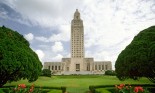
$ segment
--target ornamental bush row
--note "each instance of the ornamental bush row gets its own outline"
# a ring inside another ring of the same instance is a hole
[[[91,93],[154,93],[155,89],[155,84],[132,84],[129,86],[130,85],[121,84],[119,85],[117,85],[117,87],[113,85],[101,85],[93,86],[89,86],[89,91],[90,89]],[[130,91],[125,88],[129,87],[127,88],[131,90],[132,91],[128,92]],[[138,91],[142,90],[142,89],[143,89],[143,91],[139,92],[135,92]],[[130,87],[131,85],[131,89]],[[144,90],[145,89],[145,92]]]
[[[0,88],[0,93],[49,93],[47,92],[52,93],[65,93],[66,91],[66,87],[49,87],[43,86],[45,87],[39,86],[35,86],[33,83],[31,86],[27,86],[24,84],[20,84],[17,86],[5,86],[2,88]],[[55,92],[52,91],[55,90]],[[53,92],[50,92],[51,91]]]

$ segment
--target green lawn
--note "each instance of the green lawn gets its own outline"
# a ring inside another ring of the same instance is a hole
[[[67,91],[69,91],[69,93],[84,93],[84,91],[88,91],[89,85],[108,85],[123,84],[121,83],[128,84],[149,84],[151,83],[148,79],[144,78],[139,79],[141,80],[136,81],[129,79],[125,81],[120,81],[114,76],[52,76],[51,78],[47,77],[39,77],[39,79],[37,81],[33,82],[35,85],[40,86],[54,86],[56,87],[65,86],[67,87]],[[25,83],[26,85],[30,85],[33,83],[28,83],[27,80],[23,80],[16,82],[8,83],[5,85],[19,85],[17,84]]]

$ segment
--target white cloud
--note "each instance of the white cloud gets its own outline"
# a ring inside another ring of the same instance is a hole
[[[61,61],[61,60],[63,57],[63,55],[59,54],[56,55],[56,56],[51,59],[54,61]]]
[[[32,41],[34,39],[34,35],[31,33],[27,34],[23,36],[29,41]]]
[[[45,1],[39,0],[5,0],[3,2],[11,7],[17,12],[21,14],[23,18],[23,23],[25,20],[25,22],[27,21],[32,25],[44,27],[51,27],[57,25],[64,24],[62,23],[67,23],[66,19],[72,18],[71,17],[73,15],[70,15],[77,7],[76,3],[82,5],[82,2],[80,2],[77,0],[72,1],[72,0],[65,1],[61,0],[43,0]],[[63,18],[62,16],[63,14]],[[68,17],[69,15],[70,17]],[[71,7],[73,8],[70,8]],[[73,11],[70,11],[71,10]]]
[[[70,24],[66,25],[62,25],[59,27],[59,31],[61,31],[57,34],[53,34],[49,39],[49,41],[53,42],[58,41],[69,41],[70,39],[70,32],[71,32],[70,28]]]
[[[52,47],[52,51],[55,52],[62,52],[64,50],[63,47],[62,43],[60,42],[55,42],[55,43]]]
[[[5,3],[13,8],[17,12],[21,14],[24,21],[24,22],[28,22],[33,25],[45,28],[47,27],[51,28],[56,26],[58,29],[56,33],[53,33],[47,37],[45,36],[40,35],[40,37],[35,37],[35,40],[38,40],[44,42],[49,42],[56,43],[52,46],[52,50],[55,54],[51,55],[56,57],[58,51],[59,52],[63,53],[61,52],[66,48],[65,44],[71,44],[67,42],[70,40],[70,30],[71,26],[70,25],[71,21],[73,18],[73,12],[74,14],[76,8],[78,8],[81,14],[81,19],[82,19],[84,23],[85,43],[86,52],[86,56],[91,56],[96,58],[96,60],[110,60],[115,61],[118,55],[131,41],[135,35],[139,33],[139,31],[140,31],[150,26],[155,24],[155,1],[153,0],[117,0],[81,0],[83,1],[77,0],[43,0],[45,1],[39,0],[5,0]],[[27,37],[29,41],[33,40],[34,37],[32,33],[27,34],[29,35],[25,35],[25,39]],[[64,56],[64,54],[60,54],[59,57]],[[70,54],[68,50],[66,54]],[[50,57],[50,53],[48,53],[48,57]],[[48,59],[47,56],[46,59]],[[3,15],[5,14],[4,12]]]
[[[37,50],[34,52],[36,52],[40,60],[43,61],[43,59],[45,55],[43,51],[41,50]]]
[[[0,11],[0,16],[5,19],[7,19],[8,18],[7,13],[7,12],[3,10],[4,11]]]
[[[68,58],[72,57],[71,56],[71,54],[69,53],[65,56]]]
[[[56,42],[63,41],[68,42],[70,39],[70,31],[71,33],[70,29],[70,25],[69,24],[67,25],[60,25],[58,31],[58,33],[57,34],[53,34],[49,37],[39,36],[34,38],[37,40],[43,42]]]
[[[35,37],[36,40],[44,42],[49,42],[48,38],[42,36],[40,37]]]

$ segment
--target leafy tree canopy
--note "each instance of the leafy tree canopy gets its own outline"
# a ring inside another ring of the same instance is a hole
[[[4,27],[0,27],[0,87],[2,87],[5,83],[13,81],[17,81],[21,79],[28,79],[29,82],[35,81],[41,73],[42,64],[41,63],[36,53],[32,51],[32,50],[29,46],[29,42],[21,35],[17,32],[7,28],[3,26]]]
[[[125,80],[127,78],[137,79],[141,77],[147,77],[150,81],[155,82],[155,26],[152,26],[142,31],[136,36],[134,38],[130,44],[120,53],[116,61],[115,65],[117,76],[120,80]]]

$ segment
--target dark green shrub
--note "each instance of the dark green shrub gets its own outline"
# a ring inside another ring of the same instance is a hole
[[[9,93],[9,90],[11,89],[7,88],[0,88],[0,93]]]
[[[115,71],[111,70],[107,70],[106,72],[105,70],[105,75],[109,75],[114,76],[116,75]]]
[[[1,89],[0,88],[0,93],[4,93],[5,92]]]
[[[48,69],[43,69],[42,72],[42,76],[52,77],[51,76],[51,71]]]

